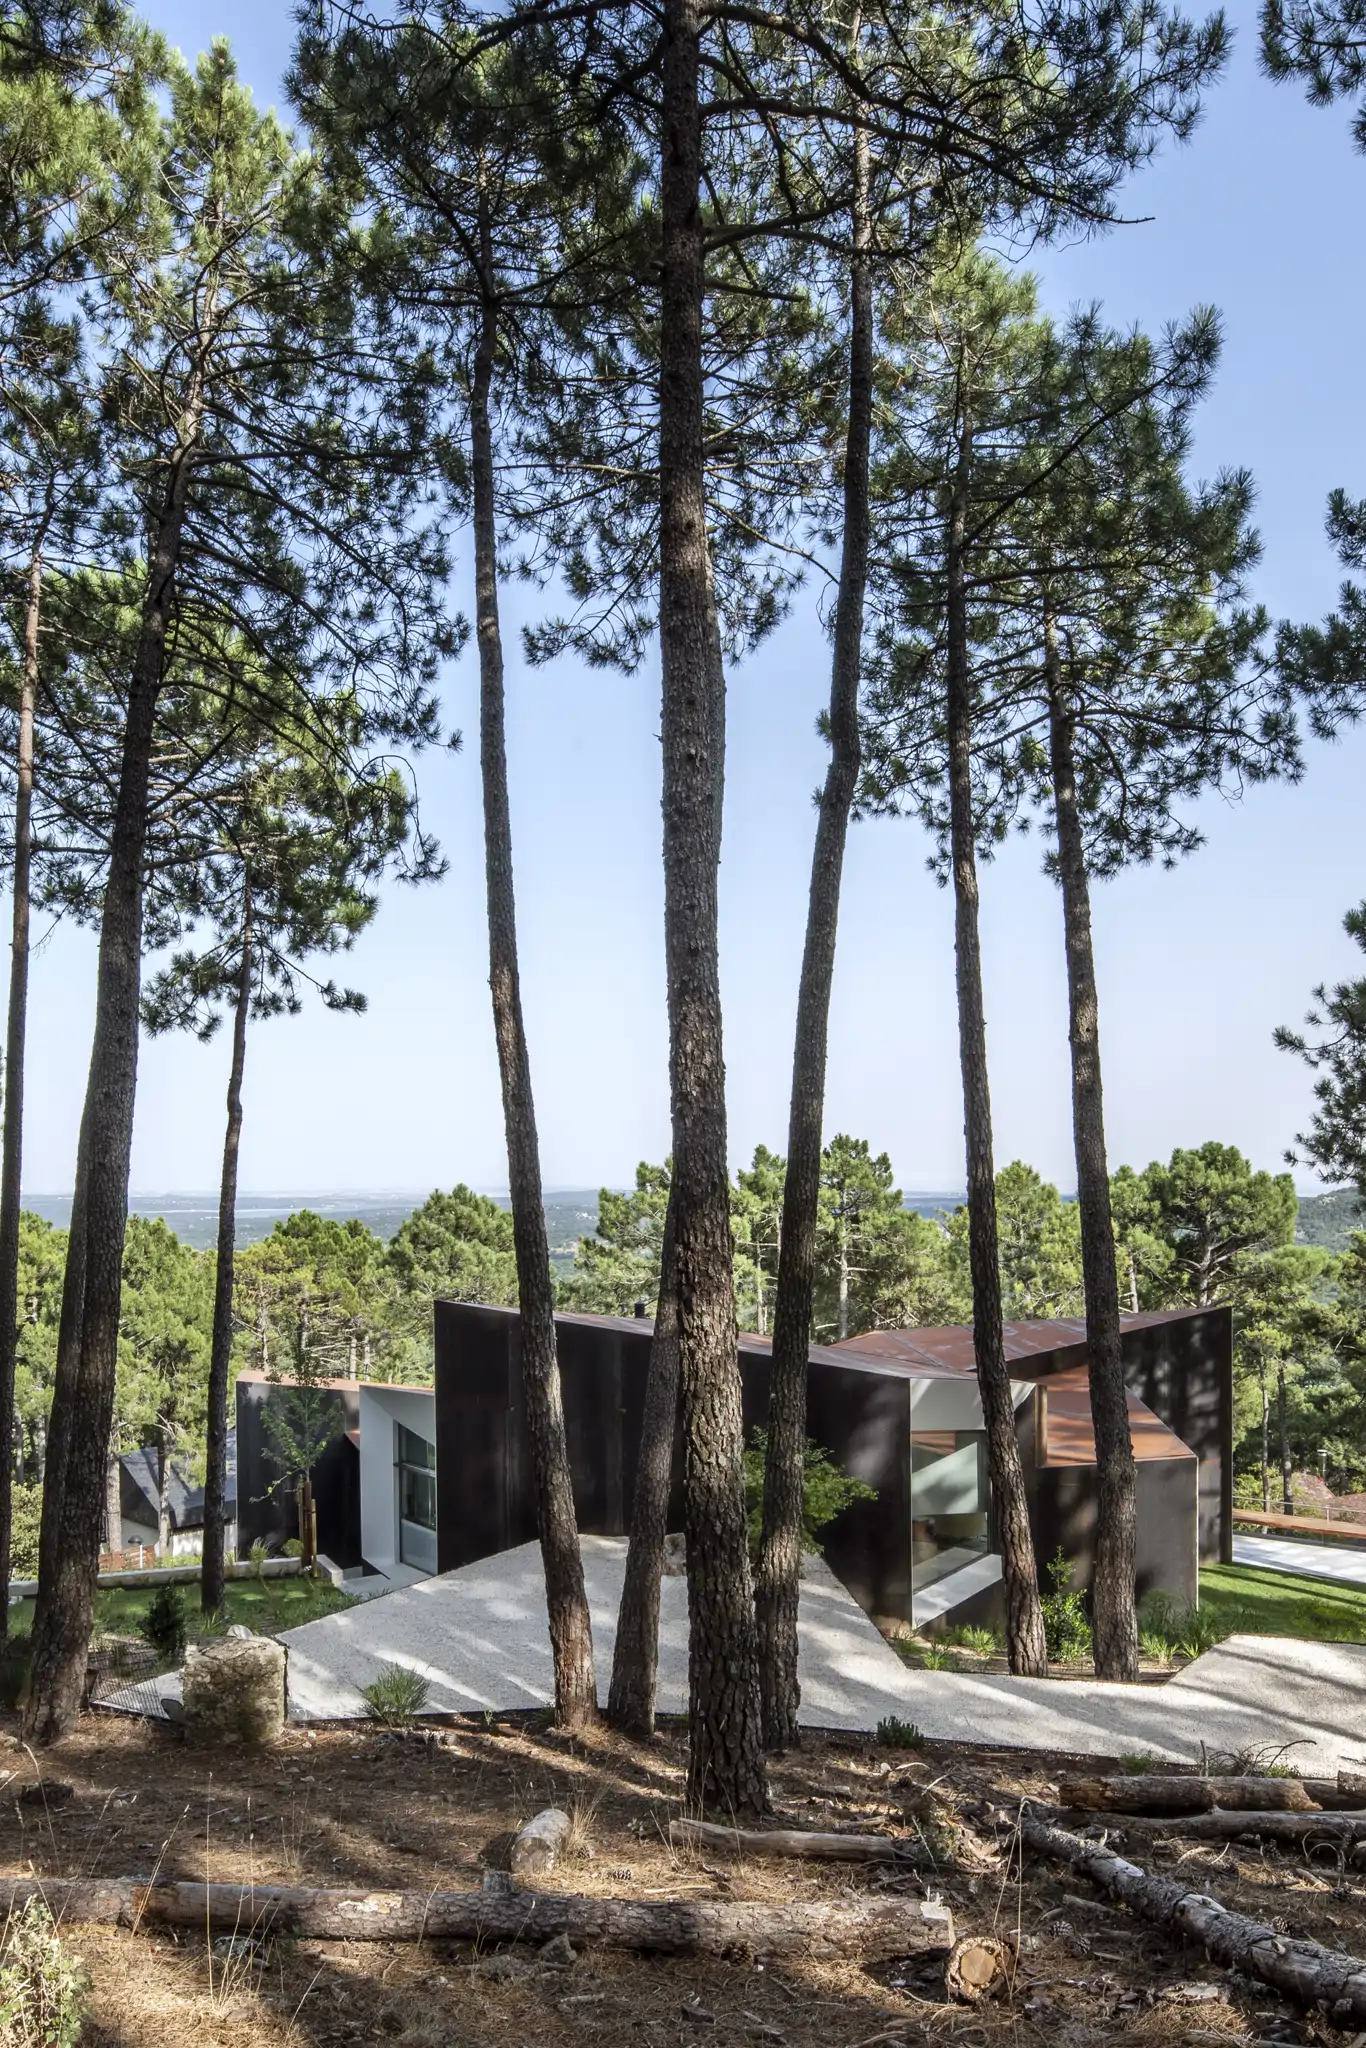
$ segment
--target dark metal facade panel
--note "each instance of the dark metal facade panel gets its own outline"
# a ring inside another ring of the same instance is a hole
[[[243,1375],[236,1385],[237,1495],[238,1554],[244,1556],[258,1539],[275,1548],[299,1534],[296,1500],[292,1485],[272,1487],[278,1473],[264,1446],[263,1410],[277,1383]],[[360,1534],[359,1459],[356,1444],[343,1433],[327,1448],[314,1471],[319,1550],[345,1570],[361,1565]],[[358,1429],[358,1389],[354,1382],[326,1388],[325,1392],[340,1408],[343,1432]]]
[[[1164,1317],[1155,1315],[1127,1319],[1123,1342],[1126,1381],[1130,1388],[1195,1455],[1199,1462],[1199,1557],[1202,1564],[1232,1560],[1232,1311],[1224,1306]]]

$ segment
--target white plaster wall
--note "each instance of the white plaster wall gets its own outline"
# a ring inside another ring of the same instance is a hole
[[[378,1387],[362,1383],[359,1390],[361,1552],[366,1563],[385,1573],[398,1564],[397,1505],[394,1424],[399,1422],[435,1447],[436,1435],[434,1394],[431,1390]]]
[[[984,1426],[982,1406],[975,1379],[928,1379],[911,1382],[909,1400],[912,1431],[949,1429],[980,1430]],[[1012,1383],[1012,1394],[1017,1411],[1033,1390],[1032,1383]]]

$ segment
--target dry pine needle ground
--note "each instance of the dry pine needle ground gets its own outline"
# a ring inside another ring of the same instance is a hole
[[[1021,1943],[1013,1996],[973,2010],[946,2004],[934,1969],[894,1963],[770,1967],[586,1951],[570,1963],[521,1946],[482,1956],[459,1946],[253,1942],[246,1927],[237,1943],[83,1927],[70,1937],[92,1977],[88,2048],[357,2048],[391,2040],[404,2048],[628,2048],[766,2042],[773,2048],[854,2048],[854,2044],[1009,2044],[1334,2042],[1346,2037],[1175,1950],[1163,1937],[1081,1895],[1060,1872],[985,1860],[954,1829],[960,1801],[970,1806],[986,1786],[1047,1799],[1072,1759],[933,1745],[894,1752],[857,1738],[815,1735],[774,1769],[774,1800],[790,1825],[909,1833],[944,1859],[937,1871],[890,1881],[942,1893],[962,1931],[995,1931]],[[0,1854],[5,1872],[62,1876],[160,1873],[168,1878],[451,1889],[477,1886],[485,1867],[501,1864],[512,1832],[542,1806],[560,1804],[576,1821],[570,1853],[548,1883],[558,1889],[628,1897],[843,1898],[889,1882],[888,1869],[680,1857],[666,1842],[668,1821],[680,1814],[684,1756],[677,1731],[644,1749],[608,1734],[572,1743],[526,1719],[458,1726],[433,1745],[365,1731],[290,1731],[274,1752],[204,1754],[139,1723],[93,1714],[61,1750],[34,1760],[6,1720],[0,1740]],[[1215,1851],[1171,1842],[1156,1858],[1232,1906],[1366,1955],[1366,1886],[1358,1874],[1238,1844]]]

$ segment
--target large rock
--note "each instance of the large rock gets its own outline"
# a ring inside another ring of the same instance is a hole
[[[286,1707],[286,1652],[284,1646],[271,1638],[235,1633],[228,1637],[189,1646],[182,1675],[183,1719],[188,1736],[207,1742],[266,1744],[274,1742],[283,1730]]]

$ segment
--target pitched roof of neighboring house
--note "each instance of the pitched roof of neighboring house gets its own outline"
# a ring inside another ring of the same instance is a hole
[[[169,1461],[168,1488],[168,1506],[173,1530],[202,1527],[204,1511],[204,1486],[191,1480],[189,1462],[172,1456]],[[120,1461],[123,1471],[149,1511],[149,1520],[155,1524],[157,1509],[157,1451],[152,1445],[123,1454]],[[230,1428],[227,1437],[226,1506],[230,1513],[236,1510],[236,1431]],[[141,1522],[141,1516],[133,1515],[129,1518]]]

